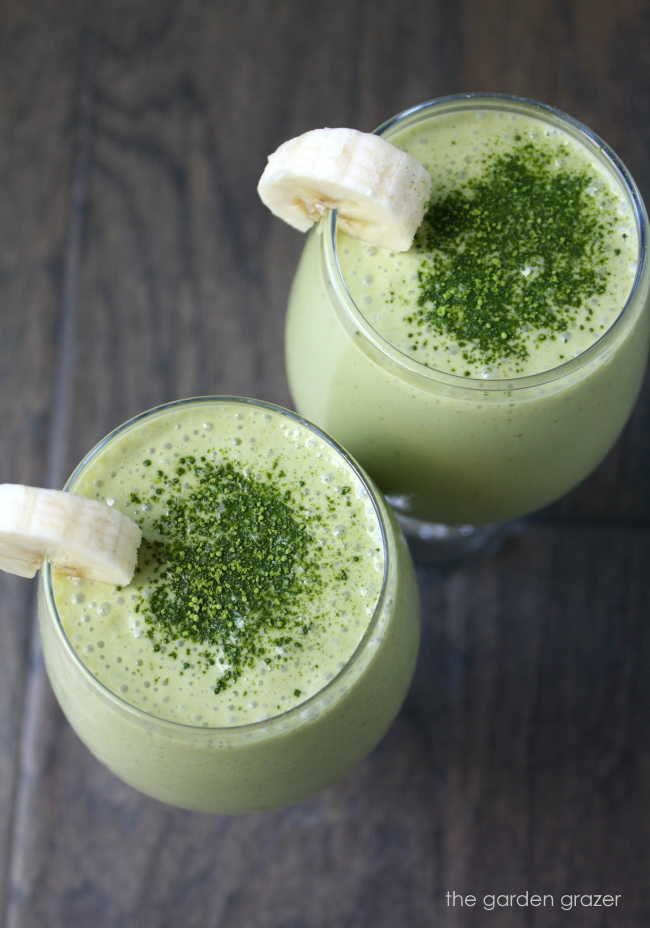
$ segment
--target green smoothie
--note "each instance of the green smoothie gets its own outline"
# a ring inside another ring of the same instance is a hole
[[[126,589],[45,572],[40,611],[45,660],[55,692],[73,727],[99,759],[126,781],[153,796],[186,808],[223,812],[253,811],[301,799],[337,779],[369,752],[391,723],[409,684],[417,648],[417,593],[410,560],[385,504],[347,456],[324,435],[285,410],[244,400],[203,398],[162,407],[126,424],[92,452],[69,481],[68,490],[116,506],[140,525],[143,535],[135,577]]]
[[[360,460],[400,512],[416,520],[451,525],[496,523],[524,515],[558,498],[585,477],[610,449],[628,418],[642,381],[648,345],[648,269],[645,259],[646,217],[634,184],[606,146],[578,124],[545,106],[511,98],[478,95],[444,99],[410,111],[377,131],[418,158],[428,168],[434,185],[429,208],[411,250],[398,255],[337,232],[334,217],[310,235],[291,291],[287,324],[287,364],[292,393],[298,410],[328,430]]]

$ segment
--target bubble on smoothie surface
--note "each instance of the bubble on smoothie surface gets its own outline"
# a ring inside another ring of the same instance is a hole
[[[56,580],[55,597],[67,632],[92,673],[128,701],[164,718],[204,725],[231,725],[260,721],[308,700],[337,674],[357,648],[372,618],[383,580],[384,563],[381,532],[372,501],[358,476],[332,447],[319,436],[277,414],[251,410],[214,414],[208,430],[202,417],[190,449],[173,415],[148,425],[145,435],[129,434],[95,461],[95,469],[115,474],[100,487],[91,467],[80,489],[100,499],[108,487],[116,505],[140,523],[144,537],[136,575],[130,587],[98,598],[91,583]],[[95,600],[96,629],[89,638],[80,599]],[[232,445],[231,438],[241,436],[242,445]]]

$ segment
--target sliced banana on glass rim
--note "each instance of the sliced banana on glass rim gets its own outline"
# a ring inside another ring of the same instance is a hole
[[[270,157],[258,185],[260,198],[272,213],[300,231],[308,231],[328,210],[336,209],[338,226],[351,235],[393,251],[407,251],[424,216],[431,191],[431,179],[426,169],[417,159],[377,135],[346,128],[324,128],[311,131],[283,143]]]
[[[63,573],[117,585],[127,585],[133,577],[142,534],[135,522],[108,504],[63,491],[38,488],[16,484],[0,484],[0,569],[25,577],[33,577],[47,555],[55,567]]]

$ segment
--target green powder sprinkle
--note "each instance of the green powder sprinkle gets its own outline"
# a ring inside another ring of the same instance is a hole
[[[219,693],[239,678],[244,668],[261,657],[268,665],[285,659],[286,652],[303,646],[296,636],[304,637],[305,627],[301,604],[321,588],[319,565],[308,556],[313,543],[309,528],[310,518],[300,504],[293,501],[291,491],[282,491],[272,483],[259,480],[228,463],[216,464],[203,459],[181,458],[173,474],[158,472],[153,492],[158,506],[162,500],[164,514],[157,518],[142,546],[138,570],[147,570],[153,591],[148,597],[140,596],[137,608],[149,627],[147,634],[156,650],[170,646],[168,656],[175,659],[179,641],[206,647],[199,654],[206,672],[214,673],[214,692]],[[179,487],[179,477],[185,478],[182,492]]]
[[[597,198],[589,190],[595,179],[586,171],[560,170],[555,164],[557,151],[531,143],[517,145],[510,153],[487,157],[485,173],[431,203],[414,245],[423,256],[418,274],[419,286],[418,309],[405,319],[411,326],[411,349],[415,352],[431,330],[455,338],[467,363],[497,363],[504,358],[523,359],[528,356],[527,332],[536,331],[540,340],[564,333],[591,297],[605,293],[607,285],[607,239],[615,220],[615,208],[602,191]],[[591,312],[586,308],[584,318],[587,322]]]

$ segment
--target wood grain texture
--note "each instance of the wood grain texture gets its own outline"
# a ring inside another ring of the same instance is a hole
[[[10,928],[221,928],[416,928],[497,925],[501,928],[636,927],[650,923],[650,480],[649,386],[646,382],[637,408],[617,447],[582,486],[538,516],[493,559],[442,581],[420,571],[424,636],[416,677],[401,715],[381,745],[353,774],[318,797],[287,810],[232,819],[170,810],[123,785],[92,758],[64,721],[45,678],[33,625],[33,584],[0,575],[3,614],[0,626],[0,923]],[[650,6],[646,0],[541,0],[535,3],[423,0],[362,0],[341,4],[245,0],[105,0],[5,0],[0,6],[0,479],[57,485],[97,440],[131,415],[170,399],[205,393],[233,393],[290,405],[282,358],[284,306],[302,240],[264,211],[255,188],[268,153],[289,136],[324,124],[372,128],[403,108],[441,95],[476,90],[510,92],[552,103],[587,123],[616,149],[649,199],[650,101]],[[474,893],[552,893],[555,908],[461,908],[446,903],[447,892]],[[562,893],[620,893],[617,909],[561,911],[559,900]]]
[[[65,312],[65,270],[69,255],[69,229],[75,158],[75,121],[79,95],[79,71],[83,55],[83,38],[79,26],[80,2],[63,2],[54,10],[32,4],[6,3],[0,7],[0,191],[0,420],[3,426],[0,447],[0,480],[47,484],[53,481],[49,445],[57,399],[60,362],[57,346]],[[2,573],[0,580],[1,619],[0,624],[0,853],[0,898],[5,911],[13,858],[24,838],[22,809],[26,783],[25,768],[33,743],[32,710],[44,683],[33,626],[34,585]]]

